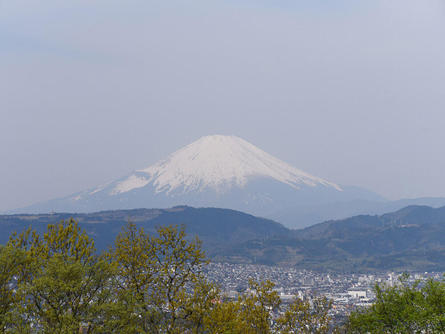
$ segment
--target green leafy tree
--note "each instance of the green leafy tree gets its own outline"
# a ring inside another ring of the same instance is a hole
[[[214,334],[236,334],[240,333],[247,332],[247,323],[241,317],[241,305],[238,301],[224,300],[219,303],[217,303],[209,310],[205,319],[205,333]]]
[[[220,290],[214,284],[207,281],[204,277],[200,277],[193,286],[193,290],[187,293],[187,295],[180,298],[184,301],[181,306],[181,310],[179,313],[181,317],[184,321],[183,332],[189,332],[194,334],[211,332],[210,331],[212,321],[211,318],[214,314],[214,310],[222,303]]]
[[[328,331],[330,302],[322,298],[315,299],[312,304],[298,299],[288,307],[283,309],[278,295],[271,281],[259,282],[250,279],[248,290],[235,300],[228,300],[216,285],[206,280],[202,269],[207,263],[199,241],[187,239],[183,227],[174,226],[158,227],[156,234],[150,235],[130,222],[118,236],[113,247],[100,257],[96,253],[93,240],[85,234],[74,220],[70,220],[49,226],[43,237],[30,229],[18,235],[13,235],[8,244],[0,249],[0,323],[2,332],[25,333],[155,333],[226,334],[323,333]],[[443,292],[436,284],[427,285],[429,302],[432,310],[438,314],[444,309],[441,303]],[[441,323],[439,317],[434,319],[434,327]],[[279,318],[273,318],[277,313],[283,313]]]
[[[15,318],[16,312],[14,312],[20,302],[14,290],[17,284],[17,276],[19,272],[19,268],[23,264],[24,258],[23,254],[20,250],[15,248],[10,245],[0,246],[0,332],[5,333],[9,331],[17,321]]]
[[[128,224],[125,230],[117,237],[114,248],[110,251],[109,256],[117,267],[119,280],[117,291],[117,304],[120,308],[114,321],[124,331],[130,333],[182,333],[186,327],[194,326],[200,329],[202,321],[197,314],[199,310],[195,305],[208,305],[207,295],[212,290],[205,286],[201,273],[204,262],[204,254],[201,249],[201,244],[197,239],[190,241],[186,240],[184,228],[180,228],[176,226],[158,227],[156,236],[151,236],[132,224]]]
[[[114,291],[115,295],[115,305],[108,310],[107,323],[108,328],[120,331],[124,333],[148,333],[153,329],[157,329],[156,326],[160,321],[160,315],[153,306],[152,293],[154,287],[156,274],[155,261],[155,251],[150,236],[144,233],[143,229],[138,230],[134,224],[128,224],[125,230],[120,233],[116,239],[115,246],[108,255],[117,270],[116,273],[118,277]]]
[[[368,308],[355,311],[350,316],[347,326],[350,333],[445,333],[445,283],[431,280],[423,285],[418,281],[410,286],[407,281],[408,275],[403,275],[400,280],[400,284],[393,287],[375,286],[376,300],[374,304]]]
[[[312,305],[308,300],[304,300],[297,298],[289,305],[282,316],[277,321],[280,333],[287,334],[295,333],[308,334],[322,334],[329,333],[331,319],[329,315],[329,311],[332,306],[332,301],[327,299],[326,297],[319,297],[312,300]]]
[[[271,333],[273,326],[272,313],[280,308],[281,301],[277,292],[273,290],[275,285],[272,281],[257,282],[251,279],[249,282],[249,291],[240,296],[238,301],[240,305],[240,315],[239,319],[242,328],[245,333],[251,333],[264,334]]]
[[[20,320],[16,324],[16,331],[27,331],[31,329],[46,333],[77,333],[81,327],[85,327],[89,333],[100,332],[103,318],[102,313],[102,307],[110,301],[110,281],[113,276],[112,268],[104,258],[95,255],[94,242],[82,231],[74,219],[54,225],[48,225],[47,231],[42,238],[34,232],[28,231],[10,239],[8,246],[22,251],[24,256],[23,260],[18,269],[17,297],[21,299],[17,310],[20,314]]]

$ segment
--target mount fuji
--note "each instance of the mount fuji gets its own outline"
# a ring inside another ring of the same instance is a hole
[[[219,207],[235,209],[277,220],[291,227],[302,227],[327,219],[347,217],[361,212],[363,205],[373,205],[386,201],[379,195],[361,188],[341,186],[316,176],[311,175],[276,158],[241,138],[234,136],[213,135],[203,137],[173,153],[165,159],[141,170],[137,170],[122,178],[94,188],[65,197],[37,204],[15,211],[23,213],[62,212],[92,212],[101,210],[143,208],[162,208],[180,205],[186,205],[200,207]]]

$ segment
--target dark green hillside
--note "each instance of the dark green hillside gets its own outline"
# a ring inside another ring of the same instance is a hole
[[[203,241],[205,249],[217,249],[254,239],[264,239],[272,236],[285,235],[290,231],[280,224],[266,219],[256,217],[234,210],[214,208],[195,208],[183,206],[167,209],[141,209],[108,211],[86,214],[59,213],[34,215],[6,215],[0,216],[0,243],[5,243],[8,239],[10,234],[16,231],[20,232],[30,226],[42,234],[46,229],[47,224],[54,223],[72,218],[78,221],[80,226],[95,239],[96,247],[103,250],[113,243],[116,236],[125,224],[130,221],[148,231],[155,231],[155,227],[174,224],[185,225],[187,234],[190,238],[196,235]]]
[[[445,248],[445,207],[436,209],[423,206],[410,206],[393,213],[377,216],[358,216],[339,221],[331,221],[316,225],[297,232],[298,238],[312,240],[327,240],[332,245],[340,248],[355,256],[385,254],[417,250],[427,251]]]
[[[419,206],[410,206],[396,212],[378,216],[361,215],[342,220],[325,222],[302,230],[291,231],[285,236],[272,237],[260,240],[251,240],[233,247],[217,254],[219,259],[243,261],[253,263],[278,264],[294,266],[307,269],[341,271],[411,270],[420,271],[440,271],[445,270],[445,208],[434,209],[429,207]]]
[[[293,266],[317,270],[352,271],[397,270],[445,271],[445,207],[436,209],[423,206],[410,206],[396,212],[378,216],[361,215],[338,221],[329,221],[300,230],[290,230],[278,223],[233,210],[213,208],[195,208],[182,206],[169,209],[145,209],[106,211],[88,214],[74,214],[18,215],[0,216],[0,242],[5,243],[12,232],[22,230],[30,226],[42,233],[48,223],[53,223],[73,217],[95,240],[98,250],[104,249],[113,243],[116,236],[129,220],[149,232],[154,232],[157,226],[174,224],[185,225],[188,238],[198,236],[203,242],[203,247],[210,258],[215,261]]]
[[[393,213],[377,216],[358,216],[339,221],[331,221],[319,224],[296,232],[297,238],[311,241],[324,243],[328,254],[332,254],[327,261],[313,261],[326,266],[332,267],[331,263],[339,267],[364,270],[371,269],[430,270],[445,270],[445,207],[436,209],[423,206],[410,206]]]

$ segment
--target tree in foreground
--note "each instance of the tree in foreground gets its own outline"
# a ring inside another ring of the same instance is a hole
[[[376,302],[369,308],[356,311],[351,314],[347,324],[348,332],[353,333],[439,333],[445,333],[445,282],[430,280],[423,285],[418,280],[414,285],[409,285],[407,281],[408,275],[401,275],[400,284],[394,287],[383,287],[376,285],[375,289],[376,295]]]
[[[104,319],[101,308],[109,301],[110,284],[113,274],[110,264],[102,257],[95,255],[94,242],[79,227],[75,221],[71,220],[54,225],[49,225],[47,231],[42,238],[29,230],[19,235],[11,238],[7,247],[21,251],[22,258],[16,272],[17,280],[16,298],[14,323],[10,324],[11,330],[15,332],[25,332],[34,331],[48,333],[76,333],[83,325],[91,333],[98,332]]]
[[[8,244],[0,249],[0,328],[2,332],[23,333],[76,333],[80,331],[88,333],[175,333],[237,334],[302,333],[326,333],[329,321],[328,312],[331,305],[326,299],[316,299],[313,304],[297,299],[287,308],[283,307],[272,282],[249,281],[249,289],[236,300],[227,299],[219,288],[205,278],[203,271],[206,261],[199,240],[187,240],[183,227],[174,226],[160,227],[153,236],[129,223],[118,236],[113,247],[101,256],[96,254],[93,240],[84,233],[73,219],[54,225],[49,225],[46,233],[41,237],[31,230],[12,236]]]
[[[280,309],[281,301],[277,292],[273,290],[274,285],[271,281],[259,282],[250,279],[248,292],[240,296],[238,301],[240,309],[240,322],[243,326],[245,333],[253,333],[264,334],[272,332],[272,314]]]
[[[11,326],[17,320],[13,317],[17,314],[16,307],[19,303],[18,296],[13,290],[17,283],[17,277],[20,267],[23,263],[24,258],[23,254],[20,250],[15,248],[10,245],[6,245],[4,246],[0,246],[0,333],[6,333]]]
[[[332,301],[327,299],[326,297],[317,297],[312,302],[312,306],[309,301],[296,298],[285,311],[282,317],[278,318],[279,329],[280,327],[280,333],[287,334],[295,333],[308,334],[327,334],[331,329],[331,317],[329,316],[329,312],[332,306]]]
[[[128,224],[124,231],[118,235],[114,247],[109,253],[109,257],[117,269],[118,283],[116,290],[116,308],[122,308],[115,316],[115,325],[122,331],[138,333],[182,333],[186,330],[193,330],[198,333],[203,325],[204,314],[210,307],[210,303],[217,299],[218,295],[211,284],[204,279],[202,272],[202,268],[205,263],[199,240],[186,241],[184,229],[174,226],[157,228],[157,236],[151,236],[132,224]]]

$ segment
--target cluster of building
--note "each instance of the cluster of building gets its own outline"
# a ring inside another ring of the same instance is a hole
[[[205,268],[208,279],[219,285],[223,290],[226,296],[230,298],[236,298],[238,294],[247,290],[249,279],[259,281],[270,280],[275,284],[275,288],[283,303],[290,303],[296,296],[302,299],[310,300],[316,297],[324,296],[333,301],[333,306],[331,312],[333,318],[341,322],[350,312],[358,307],[365,307],[371,305],[375,299],[374,290],[375,284],[393,286],[400,283],[400,278],[401,273],[387,272],[368,274],[356,274],[324,273],[297,269],[289,267],[282,267],[246,264],[211,263]],[[426,272],[424,273],[412,273],[408,279],[408,283],[412,283],[417,280],[438,279],[443,278],[443,273]]]

